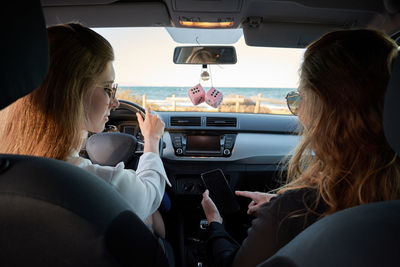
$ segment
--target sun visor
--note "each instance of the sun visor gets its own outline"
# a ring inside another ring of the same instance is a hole
[[[1,75],[0,81],[2,93],[0,100],[0,110],[20,98],[28,94],[40,85],[47,74],[49,63],[49,53],[47,32],[45,26],[43,15],[40,5],[37,0],[37,5],[28,5],[23,8],[14,4],[10,7],[6,5],[2,7],[2,11],[6,16],[1,17],[4,19],[2,31],[1,51],[3,51],[3,62],[0,68]]]
[[[73,21],[78,21],[88,27],[125,27],[166,26],[170,26],[170,19],[166,5],[160,2],[138,2],[134,3],[121,3],[110,5],[66,6],[45,6],[43,9],[47,26],[63,23],[67,23]]]
[[[331,25],[311,24],[275,23],[261,23],[257,25],[248,24],[243,26],[243,32],[246,44],[250,46],[276,47],[295,48],[304,48],[313,41],[317,40],[322,35],[330,31],[338,29]]]
[[[176,28],[168,27],[167,30],[170,35],[174,41],[178,43],[193,44],[197,44],[201,45],[206,44],[233,44],[237,42],[243,34],[242,29],[194,29]]]

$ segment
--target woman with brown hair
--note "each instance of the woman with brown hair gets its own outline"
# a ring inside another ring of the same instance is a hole
[[[257,216],[248,232],[248,236],[240,247],[226,232],[222,225],[222,218],[206,191],[203,195],[202,205],[210,225],[209,230],[208,248],[216,261],[216,266],[255,266],[271,256],[303,230],[320,218],[346,208],[371,202],[398,199],[400,195],[400,160],[386,141],[383,130],[383,107],[386,88],[390,75],[392,60],[397,56],[397,44],[384,34],[373,30],[343,30],[329,33],[308,46],[304,56],[300,74],[300,85],[298,91],[289,93],[287,99],[290,110],[298,116],[303,125],[302,139],[289,163],[288,172],[288,183],[277,191],[277,195],[252,192],[236,192],[253,199],[249,206],[249,213],[256,211]]]
[[[88,132],[102,132],[111,110],[118,107],[119,103],[115,96],[117,87],[114,83],[115,74],[112,62],[114,58],[113,50],[109,42],[92,30],[79,24],[70,23],[47,28],[48,33],[50,52],[50,65],[48,73],[44,81],[35,91],[19,100],[0,112],[2,126],[0,130],[0,138],[2,142],[0,149],[0,153],[34,155],[66,161],[91,172],[102,178],[117,190],[131,206],[134,212],[143,220],[155,212],[159,206],[163,197],[166,182],[169,183],[159,155],[159,141],[164,131],[164,123],[155,115],[151,115],[149,109],[144,120],[138,115],[138,121],[145,141],[144,152],[139,161],[137,171],[125,169],[122,162],[113,167],[92,164],[88,159],[80,157],[78,153]]]

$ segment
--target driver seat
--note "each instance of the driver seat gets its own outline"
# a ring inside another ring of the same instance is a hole
[[[0,154],[0,252],[1,264],[7,266],[169,266],[165,254],[159,243],[144,223],[132,212],[130,207],[121,196],[100,178],[77,167],[61,161],[38,157]],[[5,62],[0,66],[2,95],[0,102],[1,109],[34,90],[42,81],[46,75],[49,63],[47,32],[41,7],[39,1],[35,1],[35,7],[3,7],[2,11],[11,14],[19,14],[7,18],[4,23],[2,47]]]

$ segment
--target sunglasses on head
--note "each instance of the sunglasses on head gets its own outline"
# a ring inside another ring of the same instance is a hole
[[[287,105],[290,111],[293,115],[297,115],[301,99],[301,97],[298,91],[290,91],[286,96]]]

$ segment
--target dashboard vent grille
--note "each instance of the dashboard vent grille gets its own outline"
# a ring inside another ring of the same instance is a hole
[[[171,118],[170,122],[171,126],[201,126],[201,117],[171,117]]]
[[[237,125],[237,119],[233,117],[207,117],[206,120],[206,124],[207,126],[220,127],[236,127]]]

